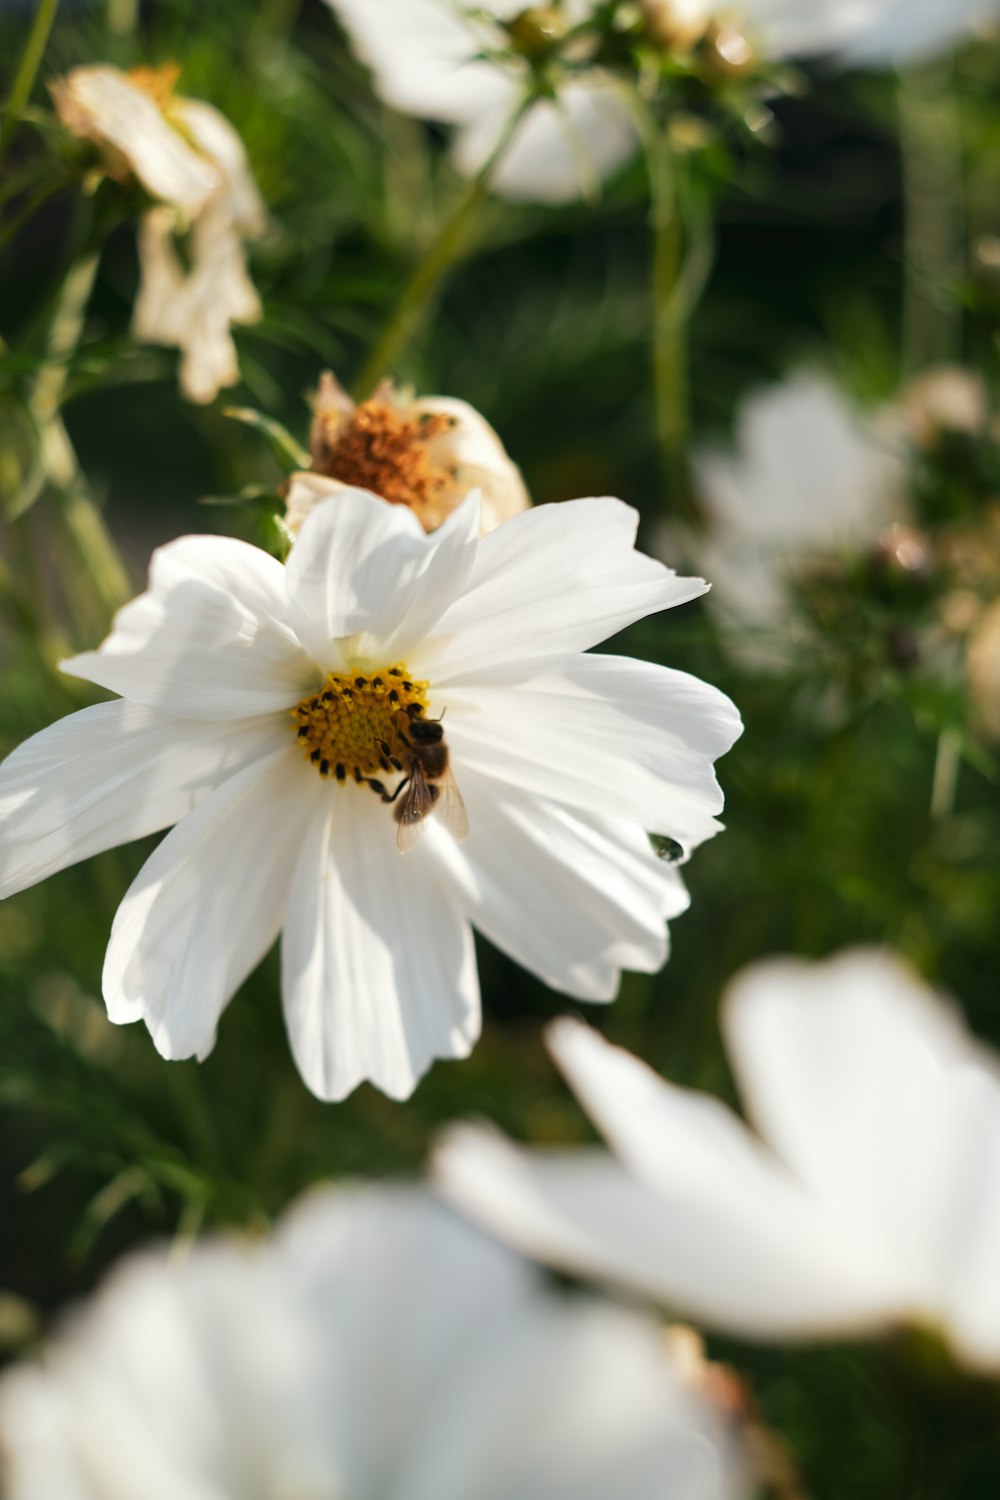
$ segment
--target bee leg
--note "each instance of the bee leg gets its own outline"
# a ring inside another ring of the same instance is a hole
[[[406,776],[398,785],[395,790],[391,795],[383,795],[383,801],[389,804],[394,803],[403,791],[409,786],[412,779],[410,776]]]

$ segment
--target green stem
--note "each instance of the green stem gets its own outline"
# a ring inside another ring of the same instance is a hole
[[[85,567],[103,614],[111,614],[129,597],[130,589],[124,564],[91,497],[71,441],[62,420],[61,409],[69,368],[69,359],[78,344],[99,261],[99,250],[91,250],[83,255],[66,277],[50,328],[47,361],[37,375],[28,405],[36,427],[41,457],[47,480],[58,498],[63,522],[75,549]]]
[[[653,305],[653,373],[656,421],[666,492],[671,511],[682,512],[690,507],[690,490],[687,460],[689,432],[689,398],[686,323],[676,297],[683,267],[685,238],[669,146],[661,137],[651,160],[652,295]]]
[[[19,65],[8,101],[0,135],[0,164],[5,158],[20,119],[21,113],[31,93],[48,40],[60,0],[39,0],[38,8]]]
[[[912,374],[932,364],[957,358],[961,349],[961,306],[956,291],[966,265],[964,176],[959,119],[954,97],[950,62],[908,73],[899,78],[898,101],[904,201],[904,291],[902,336],[905,368]]]
[[[931,817],[937,819],[949,817],[954,811],[961,760],[962,740],[960,733],[952,728],[946,728],[939,734],[933,777],[930,811]]]
[[[470,221],[487,193],[490,179],[531,100],[522,101],[508,121],[497,144],[478,173],[467,185],[452,212],[435,237],[404,288],[395,309],[364,366],[356,384],[356,393],[359,400],[368,396],[379,380],[392,373],[396,359],[412,338],[437,295],[449,271],[461,257]]]

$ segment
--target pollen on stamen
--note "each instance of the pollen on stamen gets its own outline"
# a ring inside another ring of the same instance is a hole
[[[406,727],[426,710],[429,683],[411,679],[404,663],[382,668],[372,676],[360,673],[329,674],[319,691],[314,691],[291,711],[296,739],[309,763],[315,766],[321,777],[345,784],[351,776],[356,784],[377,783],[379,773],[404,769],[407,751]]]

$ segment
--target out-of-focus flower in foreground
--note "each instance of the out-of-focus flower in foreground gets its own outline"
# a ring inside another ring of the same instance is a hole
[[[803,370],[776,387],[748,396],[738,414],[735,451],[701,450],[694,459],[696,485],[704,514],[703,530],[667,539],[693,558],[715,584],[710,602],[734,649],[753,664],[768,665],[782,661],[787,647],[791,592],[828,559],[873,548],[888,525],[904,515],[906,465],[899,445],[853,410],[837,387],[826,378]]]
[[[460,399],[438,396],[416,397],[385,380],[366,401],[356,404],[328,371],[319,382],[310,434],[311,471],[294,476],[287,495],[285,525],[297,534],[306,516],[317,506],[351,487],[368,489],[391,503],[410,507],[427,532],[439,526],[473,489],[481,496],[481,527],[483,535],[531,504],[518,467],[511,461],[495,431],[475,409]]]
[[[261,316],[260,302],[246,269],[244,243],[265,231],[266,215],[237,132],[219,111],[204,102],[175,94],[178,69],[171,67],[124,72],[108,64],[78,67],[50,85],[60,119],[73,134],[95,142],[103,150],[105,174],[124,180],[134,177],[159,204],[142,217],[139,228],[140,286],[134,316],[134,332],[141,339],[181,349],[180,381],[183,393],[192,401],[207,402],[239,378],[237,354],[230,330],[232,323],[252,323]],[[187,266],[182,258],[177,238],[189,233]]]
[[[437,1167],[451,1199],[523,1249],[565,1266],[640,1289],[712,1326],[754,1338],[781,1339],[851,1336],[913,1322],[933,1327],[972,1368],[1000,1369],[1000,1307],[996,1271],[1000,1250],[1000,1079],[995,1058],[966,1034],[957,1013],[934,996],[905,965],[883,953],[858,949],[817,965],[789,959],[759,962],[734,980],[724,1011],[729,1057],[756,1134],[716,1099],[673,1086],[578,1022],[562,1021],[552,1029],[551,1046],[562,1069],[615,1153],[527,1155],[483,1130],[462,1127],[443,1146]]]
[[[461,0],[328,0],[362,61],[372,69],[379,96],[402,113],[455,126],[453,157],[457,170],[471,177],[490,161],[522,100],[536,94],[491,174],[491,187],[509,199],[557,204],[573,201],[620,168],[638,148],[638,131],[621,89],[631,85],[594,59],[600,51],[599,25],[617,26],[617,18],[594,0],[561,0],[527,7],[522,0],[492,0],[486,5]],[[880,67],[917,62],[962,40],[975,24],[998,15],[998,0],[822,0],[639,0],[651,40],[672,52],[684,53],[706,38],[723,70],[796,57],[827,56],[842,64]]]
[[[470,1229],[416,1190],[359,1188],[319,1191],[299,1204],[268,1241],[204,1242],[178,1264],[152,1252],[126,1260],[35,1363],[16,1368],[0,1382],[0,1442],[6,1459],[6,1500],[195,1500],[334,1500],[652,1500],[735,1500],[749,1493],[738,1429],[688,1382],[661,1329],[632,1311],[547,1291],[532,1268]]]
[[[26,742],[0,767],[0,893],[7,895],[97,851],[178,823],[144,866],[116,915],[104,971],[104,994],[112,1021],[144,1020],[164,1057],[206,1056],[224,1006],[283,929],[283,994],[292,1047],[306,1083],[321,1098],[340,1099],[367,1077],[392,1097],[407,1097],[435,1056],[466,1056],[479,1032],[479,997],[471,924],[557,989],[586,1000],[613,999],[622,969],[657,970],[667,958],[666,922],[689,903],[679,871],[654,854],[644,830],[665,834],[689,850],[717,831],[722,800],[712,765],[741,732],[737,711],[724,695],[688,674],[588,649],[641,616],[694,599],[707,588],[634,551],[638,515],[616,499],[589,499],[528,509],[480,540],[479,502],[472,495],[430,536],[410,508],[348,488],[306,518],[286,565],[240,540],[196,535],[156,552],[147,593],[122,609],[102,649],[73,658],[64,669],[123,697],[70,716]]]

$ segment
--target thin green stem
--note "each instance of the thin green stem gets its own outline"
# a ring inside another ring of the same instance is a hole
[[[677,163],[667,129],[661,125],[639,90],[629,89],[622,95],[633,116],[645,150],[650,191],[652,339],[652,369],[656,426],[667,503],[673,515],[691,515],[694,506],[690,482],[688,451],[690,434],[687,324],[706,284],[713,258],[711,220],[704,214],[696,222],[682,196]]]
[[[69,359],[79,342],[99,260],[98,248],[85,252],[66,277],[49,331],[48,360],[37,375],[29,401],[29,409],[36,428],[41,458],[47,480],[56,495],[65,528],[82,563],[104,614],[112,613],[127,599],[130,593],[126,569],[91,497],[74,449],[62,419],[61,409],[69,368]]]
[[[904,289],[902,342],[906,369],[912,374],[932,364],[958,358],[961,351],[961,304],[956,293],[966,262],[964,170],[959,121],[954,93],[951,62],[903,74],[899,80],[898,105],[904,193]]]
[[[531,100],[522,101],[508,121],[495,147],[475,177],[469,182],[454,208],[433,240],[405,286],[393,312],[363,368],[356,384],[356,395],[363,400],[384,376],[391,374],[398,356],[412,339],[437,296],[448,273],[461,257],[471,220],[487,193],[490,179]]]
[[[12,87],[0,132],[0,165],[5,159],[25,105],[30,97],[48,40],[60,0],[40,0]]]
[[[689,398],[686,323],[675,297],[683,267],[685,238],[668,144],[661,139],[651,164],[652,180],[652,230],[653,370],[656,422],[668,503],[673,511],[686,510],[689,500],[687,453],[689,434]]]
[[[962,747],[961,734],[954,728],[945,728],[939,735],[934,767],[930,809],[931,817],[937,819],[949,817],[954,812],[961,761]]]

